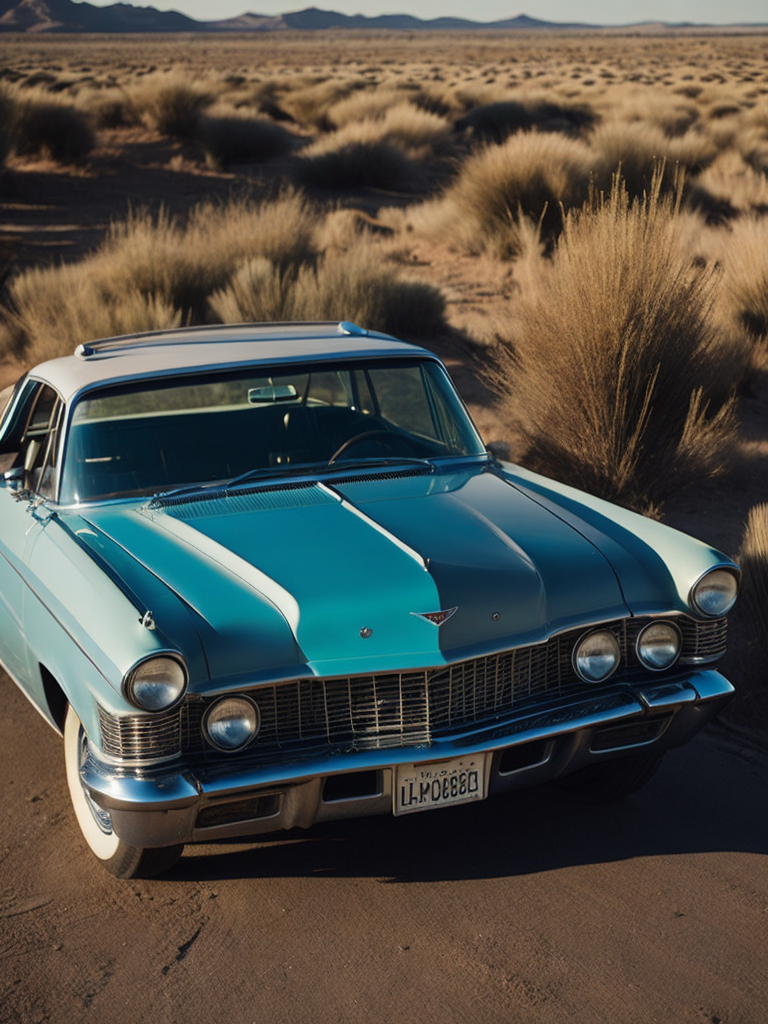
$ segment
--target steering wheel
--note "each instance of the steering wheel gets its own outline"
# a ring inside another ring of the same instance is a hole
[[[396,443],[400,442],[409,448],[412,452],[416,452],[416,447],[411,440],[401,435],[385,429],[375,429],[359,433],[353,436],[342,443],[330,457],[327,464],[332,465],[345,453],[351,448],[361,442],[376,437],[384,437],[387,441]]]

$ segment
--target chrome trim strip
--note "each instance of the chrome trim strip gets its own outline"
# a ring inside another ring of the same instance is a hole
[[[345,497],[337,492],[334,488],[319,480],[317,486],[322,490],[333,496],[345,510],[353,514],[370,527],[383,536],[416,562],[424,571],[428,571],[428,566],[425,558],[399,538],[363,512]]]

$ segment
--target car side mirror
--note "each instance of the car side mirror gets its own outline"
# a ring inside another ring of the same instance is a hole
[[[16,466],[3,473],[3,481],[13,489],[16,490],[22,485],[25,474],[25,470],[23,466]]]
[[[509,461],[511,456],[510,447],[507,443],[503,441],[496,440],[491,442],[487,445],[488,452],[495,458],[504,461]]]

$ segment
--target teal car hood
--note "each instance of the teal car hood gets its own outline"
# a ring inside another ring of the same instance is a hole
[[[115,506],[89,510],[89,521],[176,593],[207,625],[201,632],[212,679],[252,670],[304,669],[326,675],[423,667],[536,641],[560,629],[629,614],[611,562],[579,531],[498,476],[473,466],[469,471],[274,486],[247,493],[169,504],[161,508]],[[441,624],[423,616],[438,612],[451,613]],[[162,629],[162,608],[152,609]]]

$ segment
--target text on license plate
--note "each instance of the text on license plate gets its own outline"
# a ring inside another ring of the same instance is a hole
[[[485,799],[487,792],[487,754],[481,754],[419,765],[409,764],[395,766],[394,814],[399,815],[449,805]]]

